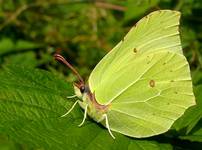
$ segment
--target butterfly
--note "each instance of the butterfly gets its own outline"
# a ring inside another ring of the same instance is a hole
[[[168,131],[172,125],[185,111],[189,107],[195,104],[195,97],[194,97],[189,65],[182,51],[181,43],[179,33],[179,28],[180,12],[169,10],[159,10],[151,13],[139,20],[135,25],[119,43],[99,62],[91,73],[86,84],[77,71],[59,54],[55,54],[55,59],[62,62],[67,65],[78,78],[78,81],[74,83],[74,87],[75,93],[79,100],[77,100],[69,111],[64,116],[70,113],[77,103],[84,109],[84,117],[80,127],[84,122],[87,116],[87,115],[97,122],[102,124],[107,128],[110,135],[115,138],[111,131],[117,132],[132,137],[140,138],[154,136]]]

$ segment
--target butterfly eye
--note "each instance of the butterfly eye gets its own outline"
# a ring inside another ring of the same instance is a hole
[[[85,89],[85,86],[81,86],[80,88],[80,92],[83,93],[84,93]]]

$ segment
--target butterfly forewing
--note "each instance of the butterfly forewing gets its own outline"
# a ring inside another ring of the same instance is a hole
[[[180,40],[178,28],[179,28],[179,23],[180,13],[176,11],[164,10],[156,11],[148,15],[142,19],[135,25],[118,45],[102,59],[92,72],[89,78],[89,84],[91,91],[96,93],[96,89],[102,88],[102,82],[109,79],[107,77],[117,71],[117,69],[123,66],[132,61],[137,57],[143,53],[147,53],[159,51],[166,49],[178,53],[182,53]]]

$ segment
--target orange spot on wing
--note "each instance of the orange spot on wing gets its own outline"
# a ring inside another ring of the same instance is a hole
[[[154,80],[150,80],[149,83],[150,87],[155,87],[155,81]]]
[[[135,47],[133,50],[134,53],[137,53],[137,49]]]

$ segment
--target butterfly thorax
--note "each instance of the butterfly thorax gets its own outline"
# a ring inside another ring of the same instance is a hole
[[[103,120],[103,115],[108,111],[109,105],[102,105],[98,103],[95,97],[95,93],[94,95],[90,90],[88,86],[86,86],[83,88],[75,86],[74,85],[75,94],[78,95],[76,96],[82,100],[83,101],[79,101],[79,105],[85,110],[85,109],[87,105],[87,112],[89,116],[93,118],[96,122],[99,122]]]

